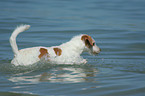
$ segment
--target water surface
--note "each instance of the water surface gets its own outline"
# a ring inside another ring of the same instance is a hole
[[[100,96],[145,96],[145,28],[145,0],[1,0],[0,5],[0,95],[26,95],[31,96],[36,95],[40,96],[57,95],[75,96],[73,95]],[[93,37],[96,41],[97,45],[102,49],[101,53],[97,56],[92,56],[87,53],[82,54],[83,57],[88,60],[88,63],[84,65],[61,65],[39,64],[35,64],[31,66],[15,66],[9,63],[13,59],[13,54],[9,42],[9,38],[12,32],[16,26],[22,24],[30,24],[31,28],[27,31],[19,35],[17,39],[17,43],[20,49],[25,48],[36,46],[53,46],[61,44],[70,40],[74,36],[80,34],[88,34]]]

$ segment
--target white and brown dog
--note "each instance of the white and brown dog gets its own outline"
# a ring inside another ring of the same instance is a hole
[[[59,46],[45,47],[41,47],[43,46],[37,47],[27,48],[19,50],[18,49],[16,42],[16,38],[18,34],[30,28],[30,25],[22,25],[18,27],[13,31],[13,32],[10,38],[10,42],[12,49],[14,53],[14,58],[11,62],[12,64],[17,65],[28,65],[33,64],[39,62],[44,62],[58,64],[76,64],[87,63],[86,59],[83,59],[80,55],[81,53],[86,51],[90,53],[95,55],[99,53],[101,51],[99,47],[97,47],[93,38],[91,38],[91,36],[84,34],[73,37],[69,42],[64,43]]]

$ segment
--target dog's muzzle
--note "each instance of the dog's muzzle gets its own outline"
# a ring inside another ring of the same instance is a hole
[[[92,54],[96,55],[100,53],[101,51],[101,50],[98,46],[94,45],[96,46],[93,46],[93,50]]]

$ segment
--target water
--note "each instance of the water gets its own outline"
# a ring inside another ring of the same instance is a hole
[[[11,95],[26,95],[30,96],[37,95],[39,96],[58,95],[75,96],[73,95],[100,96],[145,96],[145,28],[145,0],[1,0],[0,3],[0,96]],[[92,36],[96,41],[97,45],[102,49],[101,53],[97,56],[91,56],[86,53],[83,53],[82,56],[88,60],[88,63],[84,65],[61,65],[39,64],[34,65],[30,66],[15,66],[9,63],[13,59],[13,54],[9,42],[9,38],[12,32],[16,26],[22,24],[30,24],[31,28],[27,32],[22,33],[18,36],[17,41],[19,49],[31,47],[36,46],[53,46],[61,44],[68,41],[74,36],[80,34],[88,34]]]

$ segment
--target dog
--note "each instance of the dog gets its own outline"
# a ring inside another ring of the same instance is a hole
[[[86,34],[82,34],[74,37],[69,41],[60,45],[61,46],[43,47],[43,46],[27,48],[19,50],[18,49],[16,42],[16,38],[18,34],[24,31],[25,31],[30,28],[30,25],[20,25],[22,26],[18,26],[13,32],[10,38],[10,44],[12,48],[14,54],[14,58],[11,62],[12,64],[17,65],[30,65],[39,62],[44,62],[54,64],[83,64],[87,63],[87,60],[82,58],[80,55],[84,52],[88,52],[93,55],[100,53],[101,49],[97,46],[94,39],[90,36]]]

